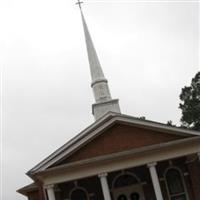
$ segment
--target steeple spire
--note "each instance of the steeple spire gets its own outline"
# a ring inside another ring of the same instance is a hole
[[[94,96],[95,98],[95,102],[92,106],[92,111],[95,118],[96,119],[100,118],[102,116],[106,113],[110,111],[113,112],[120,113],[120,109],[118,101],[118,99],[112,99],[111,96],[108,85],[108,82],[104,75],[103,71],[100,64],[96,51],[91,37],[81,8],[81,3],[84,3],[78,0],[77,5],[78,3],[81,13],[82,20],[84,31],[86,44],[89,62],[92,82],[91,86],[93,89]]]

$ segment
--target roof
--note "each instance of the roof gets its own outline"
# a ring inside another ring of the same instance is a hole
[[[184,147],[188,144],[194,144],[198,142],[199,144],[200,140],[200,136],[196,136],[196,137],[185,138],[173,141],[167,142],[160,144],[156,144],[148,146],[140,147],[135,149],[127,150],[122,152],[118,152],[107,155],[103,155],[96,157],[83,160],[79,160],[72,163],[68,163],[61,165],[55,166],[51,168],[46,169],[44,172],[41,172],[42,174],[46,174],[62,170],[71,169],[77,166],[89,165],[90,164],[94,163],[96,164],[102,162],[107,162],[111,160],[123,158],[121,157],[129,157],[129,156],[133,158],[133,154],[135,156],[140,155],[140,156],[151,151],[151,152],[163,149],[171,148],[178,145],[183,145],[184,143]],[[165,160],[166,158],[162,159]],[[38,173],[39,175],[40,173],[40,172]]]
[[[81,145],[82,145],[90,139],[96,135],[100,133],[111,126],[116,123],[122,123],[153,130],[158,131],[166,132],[170,134],[180,135],[183,136],[187,137],[196,136],[200,136],[200,132],[171,126],[164,124],[147,120],[141,119],[126,115],[117,113],[109,112],[103,116],[81,132],[68,142],[58,149],[45,159],[38,164],[28,172],[26,173],[30,176],[31,176],[35,173],[41,171],[43,171],[61,159],[69,154]]]
[[[36,183],[32,183],[28,185],[27,185],[22,188],[21,187],[18,191],[17,189],[17,192],[22,194],[26,196],[27,196],[28,192],[30,192],[38,190],[38,185],[37,187]]]

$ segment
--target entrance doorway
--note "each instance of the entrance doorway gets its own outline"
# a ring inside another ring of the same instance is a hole
[[[113,179],[112,192],[114,200],[145,200],[143,188],[141,183],[137,176],[129,172],[124,172],[115,177],[114,181]]]

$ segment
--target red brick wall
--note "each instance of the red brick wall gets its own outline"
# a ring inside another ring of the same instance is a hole
[[[148,130],[131,126],[119,124],[117,124],[104,132],[104,133],[99,136],[92,141],[87,144],[64,161],[61,163],[76,161],[94,157],[123,151],[141,147],[170,141],[179,139],[182,137],[170,134],[152,131],[153,130]]]
[[[44,192],[41,186],[40,185],[38,190],[31,191],[33,192],[28,192],[28,199],[31,200],[45,200]]]
[[[42,200],[40,198],[39,191],[32,191],[34,192],[29,192],[28,195],[28,199],[31,200]]]
[[[194,199],[195,200],[199,200],[200,198],[200,161],[198,160],[197,160],[194,162],[188,163],[188,169],[190,177],[191,185],[193,191]]]
[[[156,199],[154,191],[152,184],[145,184],[143,187],[144,192],[145,200],[155,200]]]

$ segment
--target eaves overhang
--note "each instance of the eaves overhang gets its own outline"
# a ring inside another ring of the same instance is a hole
[[[28,196],[29,191],[30,192],[37,191],[39,189],[37,185],[35,184],[37,183],[32,183],[24,187],[17,190],[17,192],[24,195],[24,196]]]
[[[107,121],[111,119],[118,114],[110,112],[108,113],[96,121],[85,129],[70,140],[58,149],[51,154],[30,170],[27,173],[27,175],[31,176],[33,173],[43,169],[46,167],[48,167],[48,163],[49,163],[57,156],[61,154],[66,150],[73,146],[76,142],[80,140],[88,134],[96,129],[102,125]]]
[[[43,176],[50,175],[53,173],[62,173],[62,171],[64,171],[84,167],[82,166],[87,166],[95,164],[96,165],[103,163],[119,160],[122,158],[126,158],[130,157],[141,156],[148,153],[154,153],[159,152],[168,148],[172,148],[181,146],[186,145],[184,146],[191,145],[198,145],[199,143],[199,148],[197,149],[196,150],[197,154],[200,150],[200,140],[200,136],[196,136],[196,137],[181,139],[164,143],[147,146],[134,149],[116,153],[113,153],[108,155],[100,156],[71,163],[65,164],[47,169],[43,171],[35,172],[35,176],[39,178]],[[165,158],[161,159],[165,161]]]
[[[106,129],[117,123],[128,124],[134,126],[152,130],[165,132],[170,134],[181,135],[179,136],[189,137],[200,136],[200,132],[171,126],[164,124],[156,122],[141,119],[126,115],[122,114],[109,112],[94,123],[92,124],[72,139],[41,162],[29,171],[26,174],[33,178],[33,174],[37,173],[37,172],[46,170],[49,167],[60,160],[68,155],[73,152],[82,145],[83,145],[89,140],[97,135],[101,133]]]

